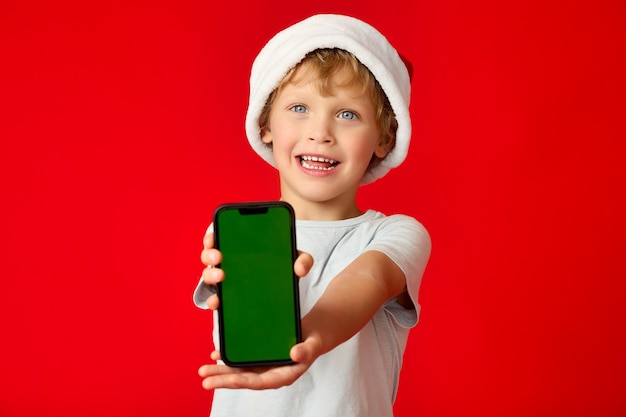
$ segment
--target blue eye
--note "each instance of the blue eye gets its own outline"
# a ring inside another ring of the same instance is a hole
[[[354,112],[346,110],[343,111],[339,113],[339,118],[345,119],[354,120],[358,119],[358,117]]]
[[[307,112],[307,110],[305,106],[301,105],[295,105],[291,107],[291,110],[297,113],[303,113]]]

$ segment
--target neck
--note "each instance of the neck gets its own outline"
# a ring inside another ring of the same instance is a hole
[[[291,204],[294,209],[296,215],[296,219],[301,220],[331,221],[342,220],[359,216],[364,213],[357,207],[355,200],[349,204],[342,202],[332,202],[326,201],[322,202],[306,201],[297,198],[289,197],[283,195],[280,199]]]

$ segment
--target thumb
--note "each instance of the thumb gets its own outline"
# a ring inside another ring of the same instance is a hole
[[[301,363],[311,363],[321,354],[320,343],[312,338],[307,338],[306,340],[292,347],[290,354],[291,358],[294,362]]]
[[[298,256],[294,264],[294,271],[298,277],[302,278],[307,274],[313,265],[313,257],[309,254],[302,251],[298,251]]]

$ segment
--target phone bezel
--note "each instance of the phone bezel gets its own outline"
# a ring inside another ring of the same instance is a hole
[[[289,214],[291,249],[291,254],[292,266],[297,256],[296,241],[296,237],[295,214],[292,206],[284,201],[276,200],[274,201],[240,202],[223,204],[215,209],[213,217],[213,228],[215,240],[215,248],[219,249],[220,234],[219,215],[226,210],[249,210],[253,211],[266,210],[277,207],[286,209]],[[221,360],[229,366],[236,367],[271,366],[293,364],[294,362],[289,358],[261,359],[257,360],[243,361],[232,360],[228,355],[228,342],[225,338],[224,333],[224,314],[223,303],[219,302],[218,315],[220,346]],[[299,279],[293,271],[292,276],[294,304],[294,327],[296,343],[301,343],[302,337],[298,281]],[[221,283],[217,284],[217,292],[218,296],[222,301],[223,291]]]

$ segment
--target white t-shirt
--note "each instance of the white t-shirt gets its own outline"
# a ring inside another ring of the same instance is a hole
[[[364,251],[373,250],[383,252],[393,260],[405,274],[408,292],[416,308],[406,310],[393,299],[388,301],[362,329],[350,339],[317,359],[307,371],[290,386],[271,390],[216,389],[210,417],[391,417],[404,353],[410,328],[417,323],[419,313],[418,294],[421,279],[430,254],[431,242],[426,229],[413,218],[403,215],[386,216],[370,209],[359,217],[338,221],[296,221],[297,249],[310,253],[314,260],[313,268],[300,282],[301,315],[305,315],[322,295],[330,281],[343,269]],[[194,303],[201,308],[206,308],[206,300],[212,291],[201,280],[194,294]],[[219,347],[218,327],[215,313],[213,338],[216,347]]]

